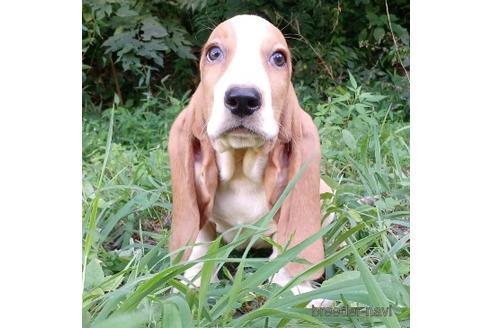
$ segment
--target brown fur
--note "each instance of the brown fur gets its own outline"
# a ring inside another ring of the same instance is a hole
[[[285,175],[290,181],[305,161],[312,160],[309,166],[288,197],[276,217],[277,231],[274,237],[279,244],[284,245],[292,238],[289,247],[296,245],[320,229],[320,203],[319,199],[320,181],[320,147],[318,133],[309,115],[305,113],[299,105],[290,79],[292,70],[291,61],[286,42],[280,31],[272,26],[269,40],[265,41],[262,52],[268,53],[273,46],[287,50],[288,70],[280,70],[265,64],[272,87],[272,101],[275,116],[280,126],[279,136],[268,145],[269,159],[264,175],[264,184],[270,206],[274,204],[285,187],[286,183],[278,184],[278,176]],[[194,94],[188,107],[178,116],[171,129],[169,141],[169,153],[171,166],[173,201],[173,216],[171,230],[170,250],[174,251],[186,245],[190,245],[195,242],[199,229],[208,221],[212,210],[215,192],[219,182],[215,153],[206,132],[206,124],[211,111],[214,85],[227,68],[228,60],[220,65],[208,65],[204,58],[207,49],[217,41],[227,45],[229,60],[233,55],[235,50],[234,31],[225,21],[216,28],[205,45],[200,62],[201,82]],[[322,260],[325,255],[321,238],[302,252],[299,256],[313,264]],[[289,263],[286,268],[293,277],[307,267],[303,264]],[[195,183],[194,163],[198,160],[202,163],[202,167],[199,185]],[[321,270],[309,278],[314,280],[322,274]],[[183,258],[187,259],[191,250],[187,249]]]

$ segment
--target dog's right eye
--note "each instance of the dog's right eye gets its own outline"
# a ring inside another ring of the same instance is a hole
[[[221,49],[219,47],[215,46],[213,47],[211,47],[207,52],[207,58],[209,62],[215,62],[223,58],[223,53]]]

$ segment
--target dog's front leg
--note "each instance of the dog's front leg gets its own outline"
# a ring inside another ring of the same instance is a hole
[[[207,253],[208,249],[208,244],[215,239],[215,231],[210,223],[206,223],[199,232],[196,240],[196,244],[202,244],[193,247],[188,261],[195,260],[203,256]],[[191,287],[200,287],[201,282],[200,279],[201,279],[200,274],[203,267],[203,262],[194,265],[183,273],[186,280],[190,283]],[[215,272],[212,278],[212,282],[217,282],[218,280]]]

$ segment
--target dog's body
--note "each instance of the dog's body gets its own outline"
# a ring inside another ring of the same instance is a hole
[[[234,233],[227,230],[239,224],[253,224],[268,212],[303,163],[311,162],[273,220],[268,233],[279,245],[292,247],[318,231],[321,223],[320,212],[320,146],[317,131],[310,117],[300,108],[291,81],[291,57],[285,40],[280,31],[264,19],[255,16],[241,15],[230,19],[216,27],[204,47],[200,62],[201,82],[191,99],[189,106],[179,115],[172,127],[169,142],[173,192],[173,218],[171,232],[170,250],[174,251],[188,244],[203,243],[185,252],[184,258],[191,260],[203,256],[207,250],[206,243],[212,241],[218,233],[223,233],[224,242],[230,242],[234,237]],[[273,281],[283,286],[293,277],[307,268],[305,264],[291,262],[273,277]],[[300,257],[313,264],[323,260],[324,254],[321,238],[300,253]],[[185,272],[185,277],[191,281],[202,268],[200,263]],[[295,287],[297,293],[312,290],[309,280]],[[318,279],[322,274],[320,270],[309,278]],[[255,247],[265,247],[264,242],[258,242]],[[321,189],[328,192],[327,186],[322,183]],[[272,259],[278,254],[274,249]]]

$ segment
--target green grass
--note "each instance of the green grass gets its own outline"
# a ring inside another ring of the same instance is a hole
[[[242,253],[232,249],[247,238],[259,238],[263,229],[262,224],[272,218],[273,212],[254,226],[240,227],[245,232],[232,243],[224,245],[218,239],[201,260],[205,262],[202,279],[208,281],[213,270],[220,267],[219,283],[202,284],[202,290],[188,289],[178,278],[192,263],[172,264],[167,249],[169,221],[172,204],[167,147],[168,130],[174,118],[187,101],[187,97],[178,99],[168,95],[165,99],[149,98],[147,103],[135,108],[114,107],[99,114],[83,113],[83,268],[84,280],[83,303],[84,327],[287,327],[310,326],[347,327],[409,327],[410,247],[409,242],[409,144],[408,101],[401,90],[375,84],[361,87],[351,75],[350,81],[334,90],[326,90],[329,102],[318,102],[304,86],[298,87],[300,102],[313,117],[319,130],[322,147],[322,177],[335,191],[333,195],[324,194],[323,217],[335,211],[337,219],[318,234],[325,237],[326,259],[294,279],[292,284],[322,266],[328,278],[316,290],[309,293],[293,296],[287,286],[283,288],[268,283],[268,277],[298,254],[312,239],[286,251],[273,262],[268,262],[268,255],[253,250]],[[303,306],[316,297],[336,300],[336,306],[391,306],[392,317],[368,317],[316,316]],[[171,292],[172,288],[179,290],[178,295]]]

